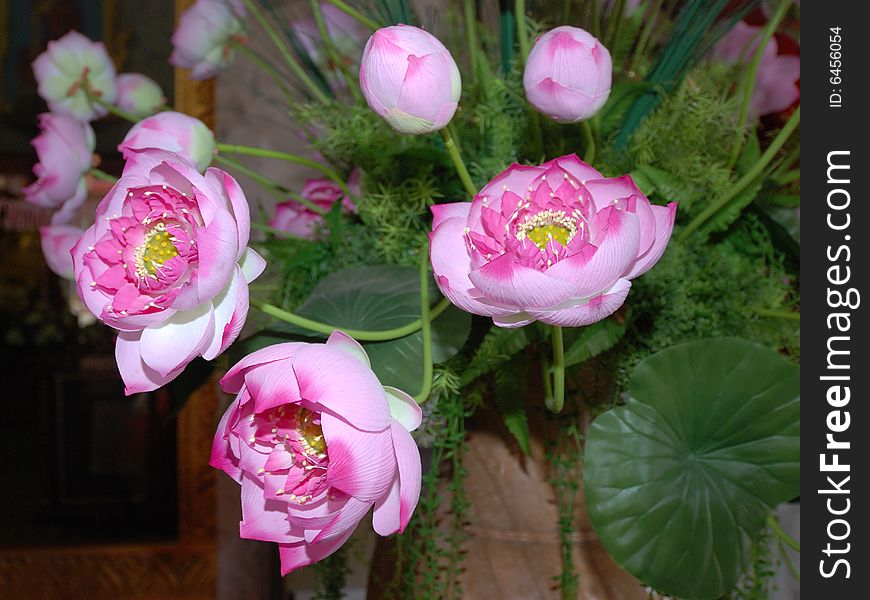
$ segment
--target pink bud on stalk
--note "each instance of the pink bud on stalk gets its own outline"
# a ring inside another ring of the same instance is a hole
[[[121,109],[139,118],[146,117],[155,113],[167,102],[162,89],[153,79],[138,73],[124,73],[117,76],[117,94],[116,105]]]
[[[369,106],[399,132],[417,135],[430,133],[444,128],[452,118],[457,108],[461,90],[461,79],[459,71],[450,53],[438,39],[422,29],[405,25],[397,25],[378,29],[368,41],[362,56],[360,71],[360,86]]]
[[[539,37],[527,58],[523,81],[527,99],[536,109],[557,122],[568,123],[576,122],[590,118],[603,106],[610,94],[612,75],[612,64],[609,51],[595,37],[583,30],[575,27],[560,26]]]

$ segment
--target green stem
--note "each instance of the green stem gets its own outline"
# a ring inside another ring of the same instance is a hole
[[[625,7],[625,0],[616,0],[616,3],[608,16],[608,23],[607,32],[605,35],[606,43],[608,47],[615,48],[615,44],[623,18]]]
[[[301,156],[283,152],[235,144],[217,143],[216,147],[218,151],[233,154],[252,156],[282,160],[314,169],[322,173],[341,187],[343,193],[349,198],[353,196],[347,185],[337,172],[330,168],[314,160]]]
[[[587,119],[580,123],[585,142],[586,143],[584,155],[584,161],[591,165],[595,158],[596,154],[596,148],[595,139],[590,125]]]
[[[799,169],[794,169],[786,172],[777,177],[773,177],[778,184],[783,186],[800,179],[801,174]]]
[[[117,183],[117,178],[110,174],[97,168],[90,168],[89,173],[96,179],[112,183]]]
[[[524,65],[528,56],[530,49],[527,31],[526,13],[525,0],[515,0],[515,14],[517,33],[522,63]]]
[[[644,26],[634,50],[632,58],[629,67],[629,71],[636,71],[639,66],[640,59],[645,51],[653,30],[655,22],[660,13],[664,0],[655,0],[649,15],[644,14]]]
[[[738,131],[733,144],[728,167],[735,165],[742,149],[745,137],[745,127],[752,96],[754,91],[758,72],[765,48],[792,3],[792,0],[781,0],[775,12],[764,28],[757,48],[744,78],[742,87],[743,95],[738,118],[737,127]]]
[[[334,331],[339,330],[360,341],[388,341],[404,337],[422,329],[422,318],[397,328],[379,331],[373,331],[357,330],[340,327],[316,321],[300,316],[267,303],[251,300],[249,304],[262,312],[283,321],[303,328],[313,332],[328,335]],[[430,320],[434,320],[450,305],[449,301],[445,297],[429,313]]]
[[[800,552],[800,543],[795,540],[785,532],[778,521],[773,514],[768,516],[767,522],[768,526],[772,529],[776,536],[788,546],[797,552]]]
[[[235,42],[234,47],[238,50],[267,74],[279,88],[284,95],[289,104],[295,104],[295,99],[285,81],[277,70],[268,60],[244,43]]]
[[[359,22],[373,30],[378,30],[381,26],[377,22],[364,15],[341,0],[326,0],[331,4],[346,14],[350,16]]]
[[[459,177],[468,194],[473,199],[477,192],[460,152],[447,126],[439,132],[457,171]]]
[[[779,165],[774,171],[770,177],[777,182],[800,158],[800,147],[798,146],[791,150],[787,156],[781,161]]]
[[[591,4],[591,19],[592,33],[594,37],[599,38],[601,34],[600,27],[599,2],[596,0],[592,0],[588,3]]]
[[[755,165],[733,184],[731,188],[711,204],[685,227],[680,234],[679,241],[685,241],[688,236],[724,207],[738,195],[753,181],[758,177],[773,159],[800,123],[800,105],[797,108]]]
[[[559,326],[552,326],[553,361],[550,371],[553,383],[553,392],[552,396],[548,398],[547,408],[555,413],[561,412],[564,406],[565,394],[565,376],[564,345],[562,328]]]
[[[294,56],[281,36],[276,30],[263,13],[255,0],[243,0],[249,11],[263,28],[293,72],[308,89],[314,98],[323,103],[328,103],[329,99],[320,87],[312,79]]]
[[[470,81],[473,85],[477,77],[478,61],[478,49],[476,29],[477,24],[475,11],[476,7],[476,0],[464,0],[463,5],[463,9],[466,32],[466,40],[468,51],[470,66]]]
[[[428,244],[421,251],[420,263],[419,268],[420,282],[421,323],[423,351],[423,379],[420,392],[415,396],[415,400],[419,405],[427,401],[431,393],[433,373],[432,346],[431,323],[429,300],[429,257]]]
[[[319,0],[310,0],[311,8],[315,21],[317,27],[327,53],[329,60],[345,81],[347,86],[356,101],[362,99],[359,87],[359,83],[357,79],[351,77],[345,68],[337,49],[328,31],[322,12]]]
[[[90,102],[97,104],[105,108],[108,112],[126,120],[132,123],[136,123],[140,121],[139,117],[123,110],[113,104],[106,101],[98,97],[86,92],[86,94]]]

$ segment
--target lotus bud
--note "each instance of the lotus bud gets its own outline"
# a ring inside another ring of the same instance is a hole
[[[609,51],[595,38],[584,30],[575,27],[560,26],[539,37],[527,58],[523,81],[527,99],[536,109],[557,122],[568,123],[576,122],[590,118],[604,105],[610,93],[612,76],[612,64]]]
[[[456,111],[461,91],[461,77],[453,57],[440,41],[422,29],[405,25],[397,25],[379,29],[369,38],[363,53],[360,69],[360,86],[369,106],[399,132],[417,135],[434,132],[446,126]]]
[[[152,79],[144,75],[136,73],[124,73],[117,76],[117,96],[116,105],[121,109],[139,118],[147,117],[157,112],[166,101],[165,96],[160,86]]]

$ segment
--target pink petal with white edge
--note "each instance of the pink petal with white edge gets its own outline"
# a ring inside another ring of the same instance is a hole
[[[152,391],[175,379],[180,374],[182,369],[163,375],[146,365],[141,357],[140,344],[140,338],[141,332],[120,332],[116,340],[115,356],[119,371],[125,386],[125,395],[130,395],[138,393]]]
[[[516,328],[523,327],[530,324],[535,321],[527,312],[523,311],[511,315],[503,316],[494,316],[493,319],[494,324],[500,327],[507,328]]]
[[[418,428],[422,421],[422,409],[411,396],[399,389],[389,386],[384,386],[390,408],[390,411],[392,419],[402,424],[408,431],[412,431]]]
[[[318,404],[323,411],[337,416],[358,429],[369,431],[381,431],[389,425],[390,415],[385,393],[375,374],[355,358],[342,351],[325,345],[311,344],[300,349],[293,361],[293,365],[302,396],[306,401]]]
[[[588,298],[604,292],[626,273],[637,256],[640,238],[640,229],[637,217],[633,214],[618,210],[613,207],[607,207],[592,218],[590,227],[593,237],[598,236],[598,248],[591,257],[581,252],[560,261],[552,266],[548,271],[551,276],[572,284],[571,297]],[[550,307],[562,301],[549,305]],[[550,308],[540,306],[536,308]]]
[[[436,281],[440,290],[453,304],[470,313],[486,316],[507,315],[511,313],[511,309],[494,306],[483,301],[483,294],[476,289],[469,278],[471,263],[466,247],[464,236],[465,219],[456,217],[444,220],[430,235],[430,258]]]
[[[369,358],[363,347],[354,339],[350,336],[339,330],[335,330],[329,337],[326,342],[327,345],[342,351],[357,359],[360,363],[370,368],[370,363]]]
[[[374,531],[384,537],[394,534],[401,528],[401,514],[400,487],[398,473],[393,480],[387,493],[375,502],[372,521]]]
[[[250,248],[247,248],[239,263],[241,269],[247,283],[250,283],[262,274],[266,266],[265,260],[256,252]]]
[[[259,365],[293,358],[300,349],[307,345],[300,342],[288,342],[279,344],[274,344],[251,353],[234,365],[220,381],[221,387],[226,393],[239,393],[244,382],[244,376],[248,370]]]
[[[349,531],[353,531],[359,522],[372,507],[373,501],[365,502],[351,497],[334,518],[312,539],[308,540],[312,543],[319,543],[341,537]],[[306,539],[308,539],[308,531],[306,531]]]
[[[240,534],[241,538],[280,543],[290,543],[300,541],[300,536],[291,535],[291,526],[288,520],[286,503],[268,500],[264,499],[264,491],[260,484],[249,477],[245,477],[242,482],[241,498],[242,512],[242,520],[240,524]]]
[[[512,253],[507,253],[494,259],[479,269],[470,273],[469,277],[473,284],[485,295],[498,303],[514,306],[519,310],[534,308],[545,308],[561,303],[571,296],[576,286],[572,283],[520,264]]]
[[[615,206],[623,210],[627,209],[637,215],[640,226],[639,256],[645,254],[652,245],[655,239],[656,229],[655,220],[648,200],[629,175],[625,175],[621,177],[587,181],[584,185],[591,194],[597,211],[599,211],[608,206]]]
[[[206,172],[205,176],[216,188],[224,190],[236,221],[238,236],[239,251],[237,256],[237,260],[241,259],[245,252],[248,244],[250,231],[250,211],[248,202],[241,187],[233,177],[224,171],[216,168],[209,168]]]
[[[84,232],[82,229],[69,225],[52,225],[40,227],[40,238],[43,255],[50,269],[61,278],[74,280],[73,263],[71,252],[78,240]]]
[[[231,323],[238,307],[242,308],[245,315],[241,315],[241,325],[237,324],[240,319],[236,319],[237,329],[234,336],[230,333],[233,339],[237,336],[248,310],[247,302],[248,298],[247,285],[244,281],[241,271],[238,266],[227,288],[213,300],[215,325],[213,336],[208,346],[202,354],[204,359],[211,360],[221,353],[229,344],[224,345],[226,329]],[[243,306],[238,306],[241,300]]]
[[[328,484],[360,500],[372,502],[386,492],[397,468],[391,432],[389,427],[379,432],[362,432],[336,417],[324,412],[321,416],[321,423],[328,450],[329,464],[327,475]]]
[[[453,218],[460,218],[467,219],[472,204],[468,202],[457,202],[455,203],[440,204],[432,205],[430,209],[433,215],[432,229],[435,229],[448,219]]]
[[[151,368],[163,375],[184,367],[190,360],[199,355],[208,347],[214,333],[215,323],[215,315],[211,304],[207,303],[189,310],[177,312],[161,324],[147,328],[142,331],[141,344],[142,359]]]
[[[584,304],[573,307],[558,308],[550,311],[529,311],[532,316],[544,323],[566,327],[578,327],[588,325],[603,319],[611,315],[623,304],[631,286],[630,281],[621,278],[614,286],[603,295],[593,298]]]
[[[332,554],[346,542],[352,535],[354,529],[350,529],[342,536],[324,542],[313,544],[303,543],[292,545],[279,544],[279,553],[281,564],[281,574],[284,576],[297,569],[317,562]]]
[[[677,207],[677,203],[672,202],[665,206],[652,206],[651,209],[655,219],[656,227],[655,240],[651,247],[646,254],[640,257],[625,277],[631,279],[640,276],[651,268],[656,264],[663,254],[671,237],[675,219]]]
[[[400,490],[400,532],[404,531],[414,511],[419,500],[422,480],[422,469],[419,449],[408,431],[399,422],[392,422],[391,430],[397,464]]]

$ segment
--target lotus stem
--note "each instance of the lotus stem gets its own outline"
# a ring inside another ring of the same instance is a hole
[[[446,148],[453,162],[459,177],[466,191],[473,199],[477,192],[460,152],[454,139],[447,126],[439,131]]]
[[[350,16],[359,22],[373,30],[377,30],[381,27],[378,23],[358,11],[341,0],[326,0],[331,4],[346,14]]]
[[[431,327],[431,322],[429,302],[429,260],[428,243],[421,251],[419,268],[420,284],[421,322],[423,352],[423,379],[420,392],[415,396],[415,400],[419,405],[427,401],[431,393],[433,373]]]
[[[561,412],[564,406],[565,394],[565,386],[564,345],[562,328],[559,326],[552,326],[551,334],[553,347],[553,361],[548,373],[552,376],[553,386],[553,395],[545,400],[548,409],[555,413]]]
[[[90,175],[96,179],[112,183],[116,183],[118,178],[97,168],[91,168],[89,171]]]
[[[797,552],[801,551],[800,543],[787,534],[781,526],[779,522],[773,514],[768,516],[767,523],[768,525],[773,531],[778,538],[788,546]]]
[[[596,147],[594,135],[588,120],[585,120],[580,123],[585,142],[586,143],[584,155],[584,161],[591,165],[596,156]]]
[[[421,330],[423,326],[422,318],[411,322],[404,326],[388,330],[376,331],[356,330],[332,325],[309,319],[264,302],[251,300],[251,305],[264,313],[283,321],[300,327],[312,332],[329,336],[334,330],[339,330],[359,341],[388,341],[401,338]],[[450,301],[445,298],[429,310],[429,319],[434,320],[450,306]]]

